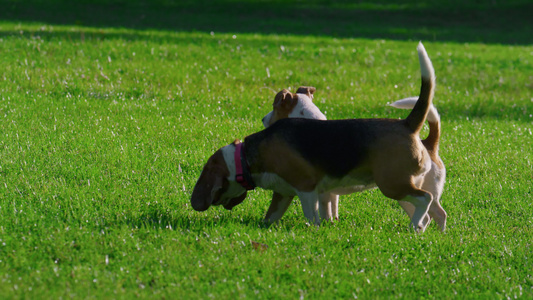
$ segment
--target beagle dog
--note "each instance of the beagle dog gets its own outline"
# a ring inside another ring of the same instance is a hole
[[[445,229],[447,214],[432,194],[422,186],[426,175],[431,170],[432,160],[430,154],[418,136],[431,107],[435,84],[435,76],[432,64],[421,42],[417,48],[421,68],[422,82],[419,98],[406,119],[374,119],[322,120],[287,118],[278,121],[266,129],[246,137],[242,143],[237,140],[215,152],[206,163],[191,195],[191,206],[198,211],[205,211],[212,205],[222,205],[229,210],[243,201],[248,190],[258,187],[272,190],[283,196],[297,195],[301,201],[304,214],[309,222],[319,225],[320,220],[318,209],[319,195],[326,192],[345,194],[372,188],[377,186],[386,197],[411,204],[412,210],[411,227],[418,231],[424,231],[426,227],[424,220],[427,215],[436,220],[441,229]],[[287,91],[282,91],[284,100],[298,96]]]
[[[326,120],[326,117],[313,102],[314,93],[317,89],[314,87],[304,87],[298,88],[295,96],[285,98],[286,90],[279,92],[274,99],[273,110],[266,115],[262,120],[264,127],[267,128],[278,120],[286,118],[300,118],[322,120]],[[264,222],[267,224],[271,224],[280,220],[288,208],[295,195],[288,195],[284,196],[274,191],[271,203],[265,217]],[[326,220],[338,220],[338,203],[339,195],[328,192],[324,192],[319,195],[319,210],[321,219]]]
[[[310,119],[327,120],[319,108],[313,103],[314,93],[317,89],[313,87],[299,87],[296,93],[296,97],[285,99],[283,96],[283,91],[277,94],[274,100],[273,106],[273,110],[266,115],[262,120],[263,124],[267,128],[278,120],[285,118],[306,118]],[[427,120],[429,125],[429,136],[422,142],[428,151],[432,160],[431,169],[425,176],[423,183],[423,188],[432,193],[434,197],[434,201],[440,201],[444,185],[446,174],[445,167],[438,154],[440,135],[440,117],[435,107],[431,105],[427,116]],[[283,196],[274,192],[271,203],[265,217],[265,223],[270,224],[278,221],[284,214],[291,202],[294,196]],[[328,192],[319,194],[319,210],[321,219],[329,220],[338,219],[338,203],[339,195]],[[418,97],[411,97],[399,100],[389,105],[397,108],[408,109],[412,109],[418,100]],[[414,212],[413,206],[408,202],[399,201],[400,205],[406,212],[411,217]],[[427,215],[423,222],[427,226],[431,220]]]
[[[423,181],[419,187],[429,192],[433,195],[433,201],[432,205],[440,205],[440,200],[443,192],[446,176],[446,169],[444,164],[439,155],[439,145],[441,132],[440,117],[436,108],[431,104],[427,116],[429,128],[429,133],[425,140],[421,141],[428,152],[431,159],[431,167],[429,171],[424,177]],[[417,97],[411,97],[399,100],[389,105],[396,108],[407,109],[413,109],[419,98]],[[411,204],[408,202],[399,201],[399,203],[409,216],[413,215],[414,210]],[[431,220],[431,216],[426,216],[424,222],[427,226]],[[445,226],[445,222],[443,227],[442,225],[441,228],[444,232]]]

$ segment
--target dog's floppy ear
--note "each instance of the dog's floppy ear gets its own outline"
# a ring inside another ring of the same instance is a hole
[[[292,94],[291,92],[286,89],[281,90],[283,91],[278,92],[275,98],[273,106],[287,109],[293,106],[293,102],[297,100],[297,96]]]
[[[208,209],[214,201],[216,203],[224,188],[224,182],[229,174],[229,172],[225,163],[222,152],[219,150],[209,158],[193,190],[191,197],[191,206],[197,211],[204,211]]]
[[[299,87],[296,93],[299,94],[306,94],[309,98],[313,99],[313,95],[317,88],[313,87],[301,86],[303,87]]]

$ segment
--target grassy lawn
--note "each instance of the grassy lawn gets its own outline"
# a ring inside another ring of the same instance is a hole
[[[206,7],[206,1],[76,1],[0,1],[0,99],[0,298],[171,298],[175,299],[282,298],[332,299],[337,298],[533,298],[533,192],[533,21],[525,16],[533,7],[526,1],[491,1],[491,5],[467,1],[431,1],[423,5],[413,1],[358,2],[344,1],[214,1]],[[231,212],[215,206],[200,214],[189,206],[191,191],[208,157],[218,148],[262,129],[261,118],[270,111],[275,91],[306,85],[316,86],[315,101],[329,119],[382,117],[403,118],[408,112],[385,106],[394,100],[419,94],[420,78],[416,46],[421,38],[436,69],[437,88],[434,102],[442,117],[441,155],[448,173],[442,204],[449,216],[447,233],[441,233],[433,223],[423,235],[408,230],[409,220],[398,204],[374,190],[340,197],[340,221],[317,228],[307,226],[299,203],[295,201],[277,227],[265,228],[262,223],[272,192],[257,190]]]

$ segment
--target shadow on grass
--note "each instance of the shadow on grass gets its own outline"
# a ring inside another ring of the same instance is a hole
[[[248,227],[258,228],[268,228],[261,219],[257,219],[246,215],[241,216],[237,213],[233,214],[222,210],[215,215],[207,213],[204,214],[192,212],[192,208],[188,208],[192,213],[185,215],[159,211],[160,210],[145,211],[138,215],[134,216],[132,215],[123,220],[115,222],[126,224],[133,228],[167,229],[172,230],[201,231],[207,228],[222,227],[226,227],[231,224]]]
[[[455,0],[440,1],[434,0],[421,2],[409,0],[354,1],[342,0],[311,0],[307,1],[291,0],[201,0],[195,1],[149,0],[83,0],[79,1],[57,0],[30,0],[26,1],[12,0],[0,0],[0,20],[15,22],[34,22],[55,25],[75,25],[95,27],[109,27],[139,29],[152,29],[190,32],[194,31],[228,33],[288,34],[298,35],[329,36],[348,38],[357,38],[470,42],[513,44],[533,44],[533,20],[531,16],[533,2],[525,0],[495,0],[491,1]]]

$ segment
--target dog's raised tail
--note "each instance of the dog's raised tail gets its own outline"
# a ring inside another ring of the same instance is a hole
[[[417,48],[421,71],[421,88],[419,98],[411,112],[406,119],[408,127],[414,132],[419,132],[421,129],[429,111],[433,98],[435,86],[435,75],[433,66],[422,43],[420,42]]]
[[[427,116],[427,120],[429,125],[429,133],[427,137],[423,142],[427,149],[431,151],[438,151],[438,147],[441,133],[440,126],[440,117],[436,108],[430,104],[429,109]],[[405,109],[413,109],[418,101],[418,97],[409,97],[394,102],[388,105],[396,108]]]

